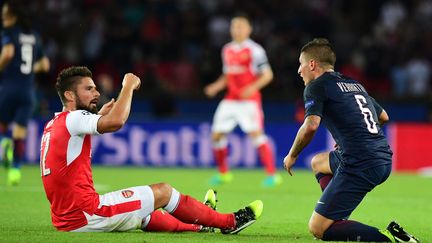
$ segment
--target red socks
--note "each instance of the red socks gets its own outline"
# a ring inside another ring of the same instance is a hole
[[[273,152],[268,142],[264,142],[266,143],[263,143],[257,147],[257,152],[260,159],[265,169],[267,175],[274,175],[276,171],[275,165],[275,161],[274,157]],[[213,149],[214,157],[220,173],[223,174],[229,171],[228,161],[227,160],[228,153],[228,149],[229,148],[226,147],[222,148],[215,148]]]
[[[228,148],[226,147],[222,147],[224,148],[214,148],[213,150],[215,161],[217,165],[219,172],[223,174],[224,173],[228,172],[229,169],[228,164],[227,158],[228,154]]]
[[[235,227],[235,221],[234,214],[223,214],[219,213],[193,198],[189,196],[181,194],[179,202],[177,207],[171,214],[176,218],[180,220],[185,223],[194,224],[219,228],[223,229]]]
[[[318,173],[314,176],[316,177],[318,182],[320,185],[322,191],[324,191],[327,186],[330,182],[333,176],[334,175],[328,174]]]
[[[145,231],[154,232],[174,232],[195,231],[195,232],[201,230],[201,226],[196,224],[187,224],[182,222],[167,212],[165,211],[160,210],[156,210],[151,214],[151,218],[149,222],[145,228]]]
[[[257,149],[258,155],[262,163],[265,168],[267,175],[274,175],[276,170],[275,166],[275,162],[272,150],[267,140],[267,142],[264,143],[258,146]]]

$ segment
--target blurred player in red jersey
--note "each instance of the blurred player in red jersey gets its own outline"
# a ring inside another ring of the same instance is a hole
[[[263,110],[262,110],[260,89],[270,83],[273,77],[273,73],[270,66],[264,49],[258,44],[249,38],[252,31],[252,27],[250,22],[246,16],[237,16],[232,19],[230,29],[232,41],[224,46],[222,50],[223,68],[223,74],[214,82],[205,87],[204,92],[209,97],[213,97],[227,87],[227,94],[218,106],[213,119],[212,130],[213,150],[216,163],[218,167],[219,173],[210,179],[210,184],[217,185],[230,182],[233,177],[229,170],[227,158],[228,153],[226,135],[239,125],[242,130],[249,135],[257,149],[258,155],[265,168],[267,177],[263,182],[263,186],[270,187],[280,184],[282,180],[281,176],[276,173],[274,153],[263,130]]]
[[[116,102],[112,100],[107,103],[98,112],[97,105],[100,95],[93,81],[91,71],[85,67],[71,67],[61,71],[57,79],[56,88],[63,104],[63,111],[55,114],[54,118],[46,124],[41,141],[41,155],[40,162],[43,185],[51,207],[52,223],[59,231],[92,232],[128,231],[138,229],[149,231],[201,231],[206,227],[220,228],[223,233],[232,234],[237,233],[251,224],[261,215],[263,206],[260,200],[255,201],[244,208],[234,213],[222,214],[215,211],[215,200],[213,196],[209,207],[189,196],[181,194],[169,184],[163,183],[133,187],[100,195],[95,191],[92,177],[91,160],[91,135],[118,131],[126,122],[130,112],[133,92],[138,89],[141,83],[140,79],[133,74],[129,73],[124,76],[121,92]],[[166,211],[154,211],[162,207]]]

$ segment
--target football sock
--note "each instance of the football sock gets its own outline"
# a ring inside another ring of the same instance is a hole
[[[274,175],[276,171],[275,164],[275,162],[272,150],[268,142],[265,142],[257,147],[257,149],[258,155],[265,169],[267,175]]]
[[[235,219],[234,214],[222,214],[212,209],[206,205],[187,195],[180,195],[180,197],[177,208],[173,211],[170,212],[174,217],[185,223],[196,224],[224,229],[231,228],[235,226]]]
[[[382,234],[377,228],[366,225],[356,221],[348,220],[340,220],[333,223],[324,233],[322,240],[325,241],[346,241],[369,242],[389,242],[389,238]]]
[[[15,139],[13,140],[14,144],[14,148],[13,152],[14,156],[13,167],[16,168],[20,168],[21,164],[24,160],[25,154],[25,140],[23,139]]]
[[[214,148],[213,151],[216,164],[220,173],[223,174],[228,172],[229,170],[227,157],[228,155],[228,148],[226,147],[222,148]]]
[[[329,174],[317,173],[315,176],[317,180],[320,185],[322,191],[324,191],[327,186],[330,182],[333,176],[334,175]]]
[[[167,212],[160,210],[155,210],[150,216],[150,220],[144,230],[146,231],[153,232],[172,232],[195,231],[199,231],[201,228],[201,226],[196,224],[187,224],[182,222]]]
[[[5,140],[11,140],[11,132],[6,128],[0,125],[0,144],[2,147],[0,148],[2,153],[1,155],[2,157],[0,159],[5,159],[7,151],[5,151],[6,146],[4,145],[8,142]],[[6,141],[3,141],[4,140]]]

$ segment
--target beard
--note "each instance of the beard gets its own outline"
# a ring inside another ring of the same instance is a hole
[[[79,110],[85,110],[91,113],[96,114],[98,113],[98,110],[97,105],[91,103],[88,105],[86,105],[82,102],[81,101],[78,95],[75,96],[79,98],[76,101],[76,109]]]

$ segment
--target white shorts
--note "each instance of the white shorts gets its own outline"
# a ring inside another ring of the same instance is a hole
[[[99,232],[126,231],[140,229],[145,219],[150,218],[148,217],[154,210],[154,197],[153,192],[149,186],[138,186],[107,193],[99,196],[100,202],[98,209],[92,216],[84,212],[88,223],[87,225],[72,231],[73,232]]]
[[[212,132],[228,133],[232,131],[238,124],[242,131],[246,133],[258,131],[261,131],[263,127],[263,113],[260,102],[252,101],[222,100],[219,104],[216,110],[213,120],[212,128]]]

